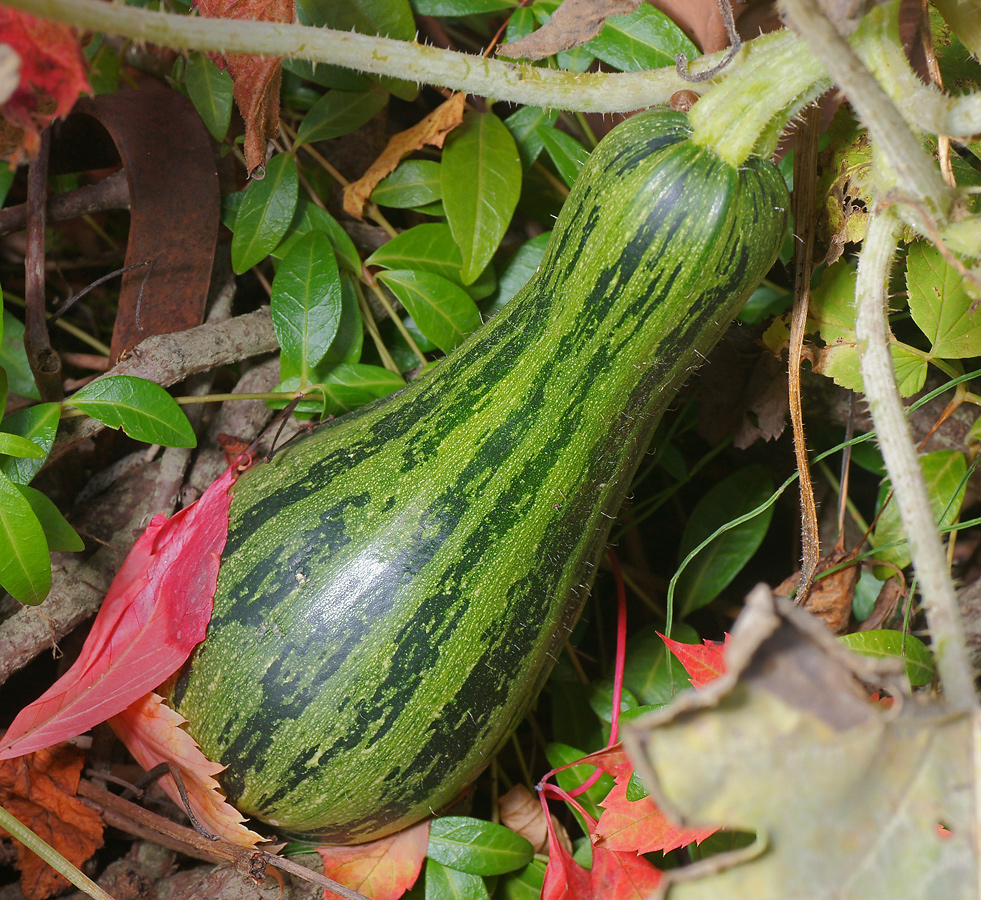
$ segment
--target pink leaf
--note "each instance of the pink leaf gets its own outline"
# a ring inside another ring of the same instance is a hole
[[[704,641],[704,645],[688,644],[676,641],[659,634],[666,645],[685,668],[691,679],[692,686],[696,688],[702,687],[725,672],[724,650],[729,638],[727,634],[725,642]]]
[[[398,900],[416,881],[427,852],[429,836],[429,819],[391,836],[368,843],[354,846],[328,846],[316,848],[324,863],[324,874],[336,881],[365,895],[371,900]],[[325,900],[333,900],[337,896],[328,889],[325,893]]]
[[[125,709],[176,672],[205,635],[211,616],[221,554],[227,537],[230,490],[238,471],[233,467],[211,485],[198,501],[167,520],[157,515],[135,545],[114,580],[76,663],[43,696],[20,712],[0,742],[0,760],[19,756],[76,736]]]
[[[196,818],[210,832],[227,841],[251,849],[266,839],[243,826],[244,817],[228,803],[214,777],[225,768],[207,759],[195,741],[182,727],[186,720],[166,705],[162,697],[154,693],[149,693],[109,720],[110,725],[142,767],[148,771],[162,763],[172,763],[178,766],[187,792],[189,805]],[[182,810],[184,805],[173,778],[165,774],[158,783]]]

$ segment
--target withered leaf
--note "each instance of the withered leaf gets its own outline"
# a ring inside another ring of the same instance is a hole
[[[581,45],[598,35],[608,17],[633,13],[640,5],[640,0],[564,0],[548,22],[536,31],[519,40],[499,47],[496,54],[506,57],[538,60]]]

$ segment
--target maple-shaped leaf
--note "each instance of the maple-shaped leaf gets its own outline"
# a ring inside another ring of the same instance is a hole
[[[686,828],[666,817],[650,796],[635,800],[627,799],[628,786],[634,773],[634,766],[619,743],[618,744],[585,757],[582,762],[592,764],[614,777],[616,784],[600,804],[604,811],[592,833],[594,847],[640,854],[656,851],[668,852],[694,842],[699,843],[718,829],[714,828]]]
[[[224,767],[207,759],[196,742],[183,728],[186,719],[166,705],[164,699],[155,693],[149,693],[109,720],[110,725],[139,764],[148,771],[162,763],[172,763],[180,769],[191,810],[200,823],[210,832],[227,841],[251,849],[266,839],[242,825],[246,819],[228,803],[215,777]],[[182,810],[184,804],[173,778],[166,774],[158,783]]]
[[[47,692],[20,712],[0,742],[0,759],[15,757],[76,736],[127,708],[175,672],[205,635],[211,616],[221,554],[227,537],[230,490],[238,471],[232,466],[194,503],[169,519],[157,515],[130,552],[111,585],[77,661]]]
[[[427,853],[430,823],[426,820],[393,835],[365,844],[350,846],[326,846],[316,848],[323,861],[325,875],[334,880],[363,894],[371,900],[398,900],[416,881]],[[333,900],[338,896],[328,889],[325,893],[325,900]]]
[[[722,675],[726,670],[724,655],[725,648],[728,642],[728,634],[724,643],[704,640],[703,645],[682,643],[658,634],[677,659],[681,662],[689,676],[693,687],[700,688]]]
[[[233,80],[233,95],[245,123],[244,153],[250,176],[265,165],[267,141],[277,136],[279,129],[279,107],[282,58],[248,54],[211,54],[214,61],[222,68],[227,68]],[[198,0],[197,9],[202,16],[254,21],[293,23],[295,16],[295,0]]]
[[[0,108],[0,157],[15,165],[24,155],[35,156],[38,150],[40,133],[57,118],[67,115],[80,93],[89,92],[90,88],[85,75],[84,60],[75,31],[67,25],[35,17],[0,5],[0,42],[12,48],[19,58],[19,82],[13,93]]]
[[[83,754],[77,748],[64,744],[49,750],[43,750],[17,759],[0,762],[0,805],[78,868],[102,845],[103,823],[98,813],[83,803],[76,795],[83,762]],[[27,900],[43,900],[60,892],[69,885],[67,880],[20,843],[15,841],[17,852],[17,866],[21,873],[21,889]],[[0,829],[0,837],[7,837],[7,833]]]

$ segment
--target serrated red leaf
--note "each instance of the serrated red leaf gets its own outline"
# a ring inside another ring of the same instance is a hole
[[[0,5],[0,41],[13,49],[20,61],[18,86],[0,109],[0,157],[16,164],[24,154],[32,157],[37,152],[40,132],[57,118],[67,115],[80,93],[89,92],[90,88],[85,75],[84,60],[75,31],[70,26],[39,18]]]
[[[316,848],[324,864],[324,874],[334,880],[363,894],[371,900],[398,900],[416,881],[427,853],[430,822],[427,820],[388,837],[364,844],[351,846],[328,846]],[[327,888],[324,900],[334,900],[338,896]]]
[[[180,769],[190,807],[198,821],[212,833],[229,842],[251,849],[266,839],[242,825],[246,819],[228,803],[215,777],[224,767],[207,759],[194,739],[182,728],[187,720],[166,705],[162,697],[154,693],[149,693],[109,720],[110,725],[140,765],[148,771],[162,763],[173,763]],[[177,805],[183,809],[183,802],[172,776],[166,775],[159,779],[159,784]]]
[[[696,688],[702,687],[726,672],[724,651],[729,639],[727,634],[724,642],[704,641],[702,645],[682,643],[658,634],[677,659],[681,662],[691,679],[692,686]]]
[[[127,557],[108,592],[77,662],[43,696],[20,712],[0,742],[0,759],[15,757],[76,736],[126,709],[177,671],[204,636],[211,617],[221,555],[227,536],[230,489],[238,471],[230,467],[195,503],[168,519],[157,515]]]

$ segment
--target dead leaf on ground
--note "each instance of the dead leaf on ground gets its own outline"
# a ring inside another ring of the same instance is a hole
[[[388,837],[364,844],[349,846],[329,846],[316,848],[324,863],[324,875],[363,894],[371,900],[397,900],[416,882],[427,853],[430,823],[426,820]],[[325,894],[326,900],[337,896],[328,889]]]
[[[76,795],[84,757],[77,748],[67,744],[0,762],[0,805],[77,867],[87,861],[102,844],[103,823],[98,813],[84,804]],[[16,840],[17,866],[21,873],[21,889],[27,900],[45,900],[69,886],[69,882]],[[0,829],[0,836],[7,837],[7,833]]]
[[[498,56],[539,60],[560,52],[582,45],[598,35],[608,17],[633,13],[640,5],[641,0],[564,0],[545,25],[520,40],[500,46],[497,51]]]
[[[233,96],[246,124],[244,152],[250,177],[264,166],[267,141],[277,136],[279,128],[279,102],[281,78],[281,58],[247,54],[210,54],[219,67],[227,67],[233,81]],[[295,0],[233,0],[227,4],[222,0],[199,0],[197,5],[200,15],[241,20],[292,23],[295,17]]]
[[[843,649],[823,625],[761,586],[752,592],[734,628],[727,656],[727,674],[698,692],[684,693],[665,710],[624,724],[624,739],[644,782],[660,804],[694,825],[723,825],[758,833],[756,845],[668,873],[654,897],[672,900],[784,900],[806,897],[812,900],[963,900],[976,897],[978,875],[973,843],[975,795],[972,755],[978,724],[976,717],[929,700],[907,697],[888,711],[870,703],[856,676],[873,680],[880,669]],[[940,823],[951,833],[940,836]]]
[[[427,145],[441,148],[447,134],[462,122],[466,94],[456,93],[411,128],[392,136],[383,152],[360,179],[346,186],[344,192],[344,210],[357,219],[363,218],[364,205],[379,182],[393,171],[405,156]]]

